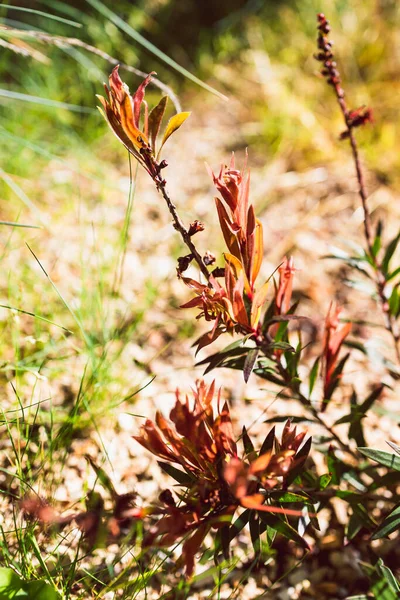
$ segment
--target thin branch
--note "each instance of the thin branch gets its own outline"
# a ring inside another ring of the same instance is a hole
[[[172,217],[175,229],[179,232],[184,242],[189,249],[194,259],[197,263],[207,282],[210,280],[210,274],[201,256],[195,246],[188,231],[185,227],[178,214],[176,208],[169,196],[166,189],[166,182],[162,181],[161,183],[158,183],[158,187],[166,203]]]
[[[384,319],[385,327],[392,337],[398,363],[400,363],[400,350],[398,344],[400,337],[393,319],[385,292],[386,279],[382,270],[382,266],[378,260],[373,248],[373,238],[371,216],[368,204],[368,195],[357,143],[354,133],[354,129],[372,120],[372,114],[370,109],[363,107],[354,111],[349,110],[345,100],[345,94],[341,84],[341,80],[332,49],[332,45],[327,36],[330,31],[329,21],[320,12],[317,16],[318,24],[318,47],[319,51],[315,58],[324,64],[321,73],[325,78],[328,84],[332,86],[344,119],[346,130],[340,135],[341,139],[349,139],[359,187],[359,191],[364,217],[364,234],[369,255],[373,264],[375,275],[375,283]]]

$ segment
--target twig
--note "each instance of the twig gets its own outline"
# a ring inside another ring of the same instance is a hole
[[[349,139],[359,187],[359,191],[364,217],[364,233],[368,251],[374,267],[376,289],[380,301],[386,329],[391,333],[397,360],[400,364],[399,334],[396,330],[394,322],[385,293],[386,279],[381,264],[378,260],[373,248],[373,239],[371,219],[368,203],[368,196],[357,143],[353,129],[372,121],[372,113],[370,109],[364,107],[351,111],[346,104],[344,91],[341,85],[340,73],[337,69],[332,48],[332,44],[328,39],[327,35],[330,31],[329,21],[320,12],[317,16],[318,24],[318,47],[319,51],[315,58],[323,63],[321,74],[325,77],[328,84],[332,86],[344,119],[346,130],[341,134],[340,139]]]
[[[167,205],[171,215],[172,216],[175,229],[179,232],[184,242],[189,249],[194,259],[197,263],[207,282],[210,280],[210,274],[201,256],[194,245],[187,229],[186,229],[177,212],[176,207],[171,200],[166,189],[166,182],[162,181],[156,185],[161,193]]]

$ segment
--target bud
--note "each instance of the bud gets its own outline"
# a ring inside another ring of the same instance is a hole
[[[204,262],[206,266],[207,266],[211,265],[215,263],[216,259],[215,255],[208,251],[207,251],[204,256],[203,259]]]
[[[190,237],[194,235],[199,232],[204,231],[205,227],[203,223],[198,220],[196,220],[190,224],[189,228],[188,233]]]
[[[183,272],[186,271],[194,257],[193,258],[193,254],[191,254],[178,258],[178,275]]]

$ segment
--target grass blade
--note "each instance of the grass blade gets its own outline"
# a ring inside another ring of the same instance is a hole
[[[88,4],[97,10],[107,19],[154,55],[158,58],[196,84],[224,100],[229,100],[226,96],[207,84],[203,82],[198,78],[176,62],[146,39],[107,7],[99,0],[86,0]]]
[[[45,12],[40,10],[18,6],[8,4],[4,4],[0,7],[2,8],[25,12],[39,15],[47,18],[53,20],[61,22],[65,24],[70,25],[74,27],[81,28],[83,24],[74,21]]]
[[[3,97],[15,100],[19,100],[40,105],[47,106],[54,108],[61,108],[75,112],[94,113],[98,112],[96,110],[89,107],[81,106],[63,102],[41,97],[31,95],[13,91],[1,88],[0,91],[0,97]]]

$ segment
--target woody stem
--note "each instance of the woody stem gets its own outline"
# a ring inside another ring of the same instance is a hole
[[[392,337],[396,354],[397,360],[400,364],[399,334],[395,330],[393,320],[385,293],[386,280],[380,264],[373,250],[373,238],[371,222],[371,217],[368,205],[368,195],[366,189],[358,148],[352,125],[349,119],[349,111],[343,96],[338,85],[334,85],[333,87],[344,119],[352,152],[359,188],[359,193],[364,215],[364,233],[369,254],[373,263],[375,274],[375,283],[385,323],[385,327]]]
[[[188,231],[185,227],[177,212],[176,206],[174,205],[167,192],[166,187],[166,182],[162,181],[157,185],[166,203],[173,220],[174,227],[180,234],[183,241],[189,249],[194,259],[197,263],[207,282],[209,282],[210,274],[201,256],[193,243]]]

